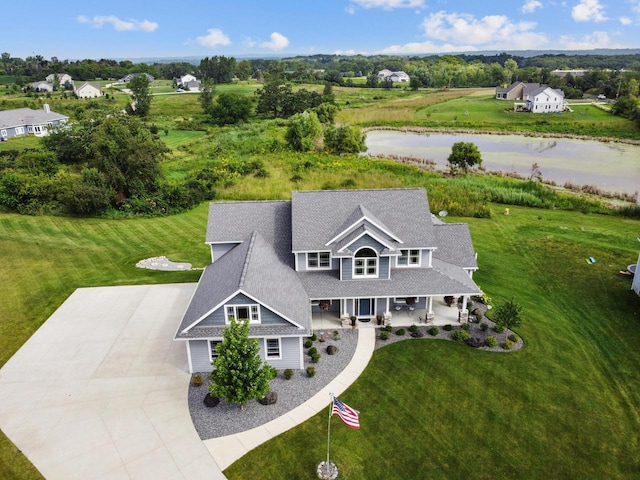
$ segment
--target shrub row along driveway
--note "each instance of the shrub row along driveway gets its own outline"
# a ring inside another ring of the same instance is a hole
[[[76,290],[15,355],[0,369],[0,427],[48,480],[63,479],[208,479],[225,478],[196,433],[189,415],[187,403],[188,376],[184,344],[172,341],[177,323],[193,293],[195,283],[151,286],[103,287]]]

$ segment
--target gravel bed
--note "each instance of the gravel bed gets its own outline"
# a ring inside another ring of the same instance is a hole
[[[203,400],[208,390],[208,373],[201,373],[204,382],[202,386],[196,387],[190,384],[188,392],[188,401],[191,417],[197,432],[202,440],[220,437],[252,429],[268,422],[284,414],[305,402],[319,391],[338,375],[350,362],[356,349],[358,336],[357,330],[345,329],[339,331],[339,339],[334,339],[329,335],[323,343],[316,339],[314,345],[322,355],[318,363],[312,364],[305,348],[305,368],[310,365],[316,366],[316,376],[308,377],[305,370],[294,370],[294,377],[290,380],[285,379],[282,370],[278,371],[278,375],[271,383],[271,390],[278,394],[277,402],[272,405],[262,405],[256,400],[249,401],[242,410],[236,405],[230,405],[222,401],[215,407],[209,408],[204,405]],[[328,355],[325,348],[330,345],[334,345],[339,349],[335,355]],[[327,396],[327,409],[331,399]],[[328,333],[324,331],[315,333],[320,337],[320,333]]]

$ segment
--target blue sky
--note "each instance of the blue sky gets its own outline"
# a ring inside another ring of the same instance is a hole
[[[422,54],[469,51],[504,50],[580,50],[596,48],[640,48],[640,0],[503,0],[494,2],[451,0],[203,0],[196,2],[176,2],[171,7],[165,2],[141,0],[65,3],[24,0],[4,2],[0,24],[0,51],[22,58],[36,54],[63,59],[213,56],[282,56],[336,53],[349,54]]]

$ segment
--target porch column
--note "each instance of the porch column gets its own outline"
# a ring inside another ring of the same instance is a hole
[[[434,318],[435,320],[435,315],[433,311],[433,297],[428,295],[427,299],[427,303],[426,322],[428,323],[433,322]]]
[[[389,297],[386,297],[386,304],[385,313],[389,313],[390,309],[389,311]]]
[[[468,323],[468,312],[467,307],[468,295],[463,295],[462,300],[460,307],[461,308],[459,317],[460,319],[460,323]]]

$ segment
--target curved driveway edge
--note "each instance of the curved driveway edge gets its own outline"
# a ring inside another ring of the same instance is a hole
[[[265,424],[250,430],[227,436],[207,440],[203,442],[219,466],[223,470],[254,448],[305,421],[323,410],[328,413],[331,400],[330,392],[337,396],[344,392],[360,375],[369,363],[375,348],[376,329],[371,327],[361,327],[359,331],[357,346],[351,361],[343,371],[334,379],[309,400],[285,414]]]
[[[92,479],[97,480],[165,479],[212,480],[225,478],[198,436],[190,418],[187,401],[188,381],[186,350],[183,342],[173,342],[173,335],[195,289],[195,284],[84,288],[76,290],[63,304],[0,370],[0,428],[48,480]]]

